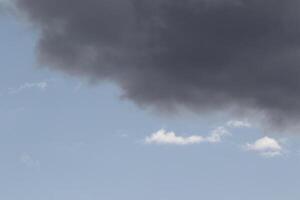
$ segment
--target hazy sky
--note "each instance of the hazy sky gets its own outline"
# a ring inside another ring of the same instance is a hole
[[[217,103],[221,101],[214,94],[219,91],[209,83],[199,89],[210,88],[208,94],[217,98],[208,103],[200,104],[198,97],[194,98],[187,93],[188,99],[180,98],[187,87],[181,79],[177,86],[179,92],[168,93],[172,98],[162,96],[162,92],[173,89],[159,78],[174,80],[165,74],[153,81],[162,85],[163,90],[141,92],[147,88],[140,77],[127,82],[128,78],[143,74],[132,72],[129,66],[124,67],[124,76],[120,75],[123,71],[115,66],[121,61],[131,66],[133,61],[123,57],[115,62],[107,61],[116,69],[111,72],[97,69],[96,65],[90,70],[85,70],[84,65],[93,65],[100,62],[85,62],[85,56],[59,59],[59,52],[52,53],[45,47],[37,47],[41,38],[49,36],[56,31],[47,23],[52,14],[41,14],[39,19],[51,29],[40,30],[42,25],[34,25],[12,14],[5,13],[0,16],[0,53],[1,57],[0,90],[0,199],[11,200],[117,200],[121,199],[136,200],[217,200],[221,199],[228,200],[298,200],[300,196],[299,184],[300,150],[299,136],[295,134],[274,133],[246,115],[239,117],[227,114]],[[271,94],[256,93],[251,89],[254,85],[247,87],[251,95],[257,94],[257,101],[248,108],[257,106],[270,114],[289,111],[285,103],[273,102],[272,107],[263,103]],[[157,108],[164,110],[169,101],[173,104],[197,109],[197,113],[188,111],[170,112],[157,112]],[[176,60],[176,55],[184,52],[168,52],[159,61],[150,64],[172,65],[169,56]],[[115,36],[111,38],[107,34],[104,41],[109,41],[107,45],[125,51],[122,47],[116,47],[114,43]],[[214,106],[223,110],[214,114],[202,111],[203,107],[210,109]],[[222,89],[228,94],[236,94],[235,87],[228,85]],[[240,106],[246,105],[241,96],[234,96],[233,101]],[[38,56],[54,56],[46,61],[38,62]],[[283,120],[294,120],[298,110]],[[54,45],[65,45],[79,36],[66,34],[72,38],[68,42]],[[134,59],[135,50],[130,45],[130,59]],[[287,42],[283,39],[276,47],[287,46]],[[37,3],[33,0],[18,0],[24,3]],[[227,106],[230,99],[225,94],[224,105]],[[177,62],[183,62],[190,57],[185,55]],[[67,22],[70,22],[74,12],[67,15]],[[79,43],[85,45],[91,41],[83,39]],[[165,45],[169,48],[173,47],[171,39]],[[233,50],[240,51],[239,45],[233,45]],[[157,84],[150,84],[148,89],[153,90]],[[267,119],[266,123],[274,124],[274,119]],[[126,10],[119,11],[124,15],[130,17]],[[269,19],[263,22],[267,24],[277,19]],[[92,41],[98,41],[97,37],[91,34]],[[191,80],[188,86],[199,83]],[[182,27],[174,22],[173,28]],[[102,41],[95,47],[98,52]],[[87,33],[83,32],[80,36],[85,38]],[[206,63],[217,64],[208,59]],[[153,72],[162,72],[154,67]],[[263,76],[257,79],[262,84]],[[168,22],[173,21],[175,17],[170,17]],[[259,13],[267,13],[262,8]],[[296,107],[298,103],[292,103],[292,107]],[[61,54],[67,54],[63,48]],[[256,55],[253,49],[251,57]],[[140,83],[140,87],[131,86]],[[237,22],[234,27],[241,27]],[[296,94],[290,98],[297,99]],[[239,37],[240,42],[246,40]],[[221,49],[219,54],[227,50]],[[45,8],[31,5],[35,8]],[[274,38],[280,37],[274,33]],[[51,49],[58,50],[59,46]],[[148,61],[145,66],[150,67]],[[247,21],[254,26],[251,20]],[[106,77],[101,76],[107,72]]]

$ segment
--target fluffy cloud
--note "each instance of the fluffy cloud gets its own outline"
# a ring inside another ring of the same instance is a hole
[[[145,139],[146,143],[168,144],[185,145],[198,143],[203,142],[204,138],[201,136],[190,136],[188,137],[178,136],[173,132],[168,132],[162,129],[158,131]]]
[[[205,137],[206,136],[195,135],[189,136],[183,137],[185,136],[179,136],[174,132],[167,132],[166,130],[162,129],[154,133],[150,136],[146,137],[145,142],[149,144],[163,144],[184,145],[188,145],[201,143],[205,142],[212,143],[219,143],[225,135],[228,135],[229,133],[226,129],[222,127],[218,127],[212,131],[210,135]]]
[[[269,137],[264,137],[260,139],[259,139],[253,143],[249,143],[245,145],[245,149],[249,151],[253,151],[258,153],[263,156],[267,157],[271,157],[278,156],[282,154],[283,148],[277,140]]]

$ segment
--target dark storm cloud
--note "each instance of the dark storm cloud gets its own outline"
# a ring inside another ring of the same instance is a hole
[[[233,106],[241,111],[248,110],[254,110],[261,111],[270,121],[275,122],[297,121],[300,113],[300,0],[294,0],[17,0],[17,5],[41,31],[41,38],[39,42],[39,50],[41,61],[49,64],[55,68],[74,75],[87,77],[93,80],[111,80],[118,83],[124,92],[124,96],[142,105],[149,105],[160,108],[167,108],[186,107],[197,111],[223,109]]]

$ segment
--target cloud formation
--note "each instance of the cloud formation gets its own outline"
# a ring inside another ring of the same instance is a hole
[[[272,157],[282,155],[283,148],[282,147],[278,141],[272,138],[268,137],[264,137],[260,139],[259,139],[253,143],[249,143],[245,145],[245,149],[249,151],[253,151],[258,153],[263,156],[268,157]]]
[[[166,130],[162,129],[154,133],[150,136],[146,137],[145,142],[149,144],[162,144],[183,145],[187,145],[203,143],[205,142],[210,143],[219,143],[225,135],[228,135],[229,133],[226,129],[222,127],[217,127],[219,128],[214,129],[209,136],[203,137],[205,136],[195,135],[189,136],[183,137],[185,136],[179,136],[174,132],[167,132]]]
[[[251,123],[247,122],[249,121],[235,120],[231,120],[229,121],[225,124],[229,127],[234,128],[250,128],[252,126]]]
[[[44,90],[48,87],[48,83],[44,81],[40,82],[28,83],[25,83],[16,88],[10,88],[9,90],[9,94],[16,94],[22,92],[23,90],[34,89]]]
[[[20,162],[29,168],[40,168],[40,161],[33,158],[32,157],[31,155],[27,153],[23,153],[20,158]]]
[[[49,0],[16,0],[18,8],[39,28],[41,35],[38,46],[40,60],[53,68],[77,76],[86,77],[94,81],[109,80],[115,82],[122,88],[124,97],[130,99],[143,106],[151,106],[161,109],[172,110],[183,107],[200,112],[232,108],[242,111],[259,111],[270,123],[282,126],[298,122],[300,118],[300,65],[300,27],[299,0],[184,0]]]

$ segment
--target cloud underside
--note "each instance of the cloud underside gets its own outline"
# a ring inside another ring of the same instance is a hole
[[[169,132],[163,129],[160,130],[154,133],[150,136],[146,137],[145,142],[149,144],[161,144],[182,145],[189,145],[202,143],[206,142],[207,143],[217,143],[221,142],[223,137],[229,134],[229,133],[226,129],[222,127],[218,127],[212,131],[210,135],[206,136],[195,135],[189,136],[179,136],[174,132]]]
[[[258,110],[273,124],[283,125],[289,122],[299,121],[300,107],[300,65],[300,16],[299,11],[300,1],[296,0],[211,0],[151,0],[16,0],[18,8],[27,15],[32,22],[40,29],[41,37],[39,44],[39,57],[41,61],[57,69],[73,75],[87,77],[93,81],[104,80],[110,80],[116,82],[123,90],[124,96],[143,106],[152,106],[161,110],[173,110],[179,107],[188,108],[196,112],[218,110],[233,107],[242,111],[251,110]]]

